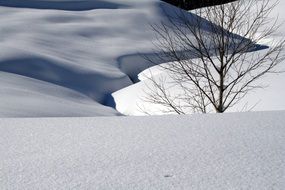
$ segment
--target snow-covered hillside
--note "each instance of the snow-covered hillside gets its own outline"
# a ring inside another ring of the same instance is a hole
[[[150,29],[149,23],[158,22],[163,18],[162,6],[165,10],[175,8],[157,0],[75,0],[68,1],[64,0],[0,0],[0,81],[1,87],[0,92],[0,117],[11,117],[26,116],[30,117],[49,116],[83,116],[116,115],[120,113],[104,105],[115,106],[110,93],[132,84],[131,80],[128,75],[136,77],[137,74],[147,67],[144,63],[139,62],[143,59],[137,53],[151,53],[153,33]]]
[[[259,112],[255,113],[222,114],[183,116],[142,117],[74,118],[26,119],[0,119],[0,189],[10,190],[23,189],[29,190],[35,189],[48,190],[52,189],[63,190],[69,189],[128,190],[164,190],[215,189],[219,190],[238,189],[265,190],[271,189],[278,190],[285,189],[285,112]]]
[[[125,114],[136,115],[141,113],[137,106],[143,93],[144,84],[138,80],[138,74],[148,68],[150,65],[141,54],[150,56],[153,51],[154,32],[150,29],[150,24],[165,21],[165,11],[170,15],[176,8],[158,0],[58,0],[0,0],[0,106],[0,117],[23,117],[88,116],[116,115]],[[270,83],[271,87],[254,95],[253,100],[262,100],[258,110],[285,109],[285,103],[282,99],[285,95],[285,89],[279,86],[285,82],[284,75],[266,79],[266,84]],[[282,13],[281,18],[285,18]],[[277,9],[276,13],[281,10]]]

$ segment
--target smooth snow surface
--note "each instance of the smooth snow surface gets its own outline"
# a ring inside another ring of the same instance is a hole
[[[0,119],[0,189],[11,190],[21,189],[64,190],[68,189],[129,190],[163,190],[216,189],[220,190],[239,189],[264,190],[272,189],[277,190],[285,189],[285,112],[259,112],[255,113],[247,113],[182,116],[141,117],[78,118],[22,119]]]

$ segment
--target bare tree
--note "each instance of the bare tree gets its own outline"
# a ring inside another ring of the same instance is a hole
[[[280,72],[279,66],[283,59],[284,39],[273,40],[266,46],[261,44],[267,39],[272,38],[279,27],[277,23],[277,19],[270,18],[269,15],[277,4],[269,1],[271,0],[239,0],[232,3],[195,10],[193,14],[183,11],[176,12],[175,14],[166,12],[168,21],[151,27],[158,37],[155,43],[157,49],[156,60],[148,59],[155,64],[157,61],[168,64],[161,64],[160,68],[167,72],[172,81],[160,80],[153,76],[149,78],[151,85],[146,95],[143,99],[148,102],[164,106],[166,112],[171,112],[182,114],[193,112],[197,112],[204,113],[212,111],[222,113],[242,100],[248,93],[257,88],[264,87],[259,83],[261,78],[267,74]]]

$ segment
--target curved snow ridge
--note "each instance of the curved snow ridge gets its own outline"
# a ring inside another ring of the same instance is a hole
[[[65,116],[74,117],[98,116],[121,115],[113,109],[102,105],[98,103],[89,97],[83,95],[83,94],[67,88],[50,83],[27,77],[15,74],[4,72],[0,72],[0,99],[2,100],[0,103],[0,116],[3,117],[67,117]]]
[[[75,11],[83,11],[97,9],[112,9],[127,8],[128,6],[129,5],[109,1],[105,0],[55,0],[57,1],[46,0],[0,0],[0,6],[12,7],[16,8],[20,8],[41,9],[52,9],[56,10]]]
[[[187,189],[250,189],[254,190],[285,189],[285,127],[285,111],[280,112],[265,112],[178,116],[146,117],[80,118],[49,118],[27,119],[0,119],[0,158],[1,162],[0,183],[0,188],[8,190],[21,189],[39,189],[46,190],[53,189],[64,190],[69,189],[100,190],[105,189],[128,190]]]
[[[128,78],[125,76],[117,77],[113,77],[96,72],[92,71],[80,70],[71,66],[55,60],[50,59],[42,57],[30,56],[32,57],[23,57],[23,56],[19,58],[15,57],[12,59],[4,60],[0,61],[0,70],[6,72],[13,73],[24,76],[47,82],[68,88],[79,92],[101,103],[105,100],[105,95],[111,94],[112,90],[119,89],[119,85],[124,84],[128,84]]]

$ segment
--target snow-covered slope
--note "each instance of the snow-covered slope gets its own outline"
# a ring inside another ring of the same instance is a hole
[[[133,82],[138,82],[138,74],[151,65],[140,54],[152,55],[154,34],[149,25],[165,19],[164,10],[170,15],[176,8],[158,0],[46,0],[0,0],[0,81],[1,87],[0,92],[0,117],[28,117],[57,116],[86,116],[119,115],[119,111],[124,114],[137,115],[142,114],[136,105],[141,103],[140,99],[146,86],[141,82],[132,86]],[[282,86],[285,80],[284,75],[280,75],[265,79],[264,84],[270,84],[270,88],[248,98],[248,101],[254,100],[253,104],[259,102],[257,110],[285,109],[285,90]],[[280,19],[285,18],[282,8],[285,2],[281,1],[273,16],[281,12]],[[285,32],[284,25],[281,31]],[[112,108],[118,108],[118,112]]]
[[[119,113],[114,110],[110,111],[105,105],[115,106],[110,93],[132,84],[128,75],[134,76],[148,66],[136,60],[141,57],[137,53],[147,53],[151,51],[153,35],[149,23],[158,22],[163,18],[162,6],[165,10],[175,8],[157,0],[68,0],[0,0],[0,72],[1,93],[0,110],[0,116],[66,116],[115,115]],[[88,103],[74,99],[74,94],[80,94]],[[40,92],[38,86],[42,86]],[[100,115],[96,113],[100,110]]]
[[[199,189],[240,189],[263,190],[273,189],[278,190],[285,189],[285,112],[258,112],[252,113],[222,114],[183,116],[139,117],[78,118],[16,119],[0,119],[0,189],[6,190],[25,189],[59,190],[74,189],[99,189],[134,190],[145,189],[149,190],[168,189],[178,190]]]
[[[45,117],[60,116],[74,116],[78,117],[83,116],[90,116],[115,115],[119,115],[116,111],[108,107],[106,107],[79,93],[70,89],[51,84],[46,82],[9,73],[0,72],[0,96],[1,102],[0,117],[40,117],[47,116]]]
[[[144,70],[143,72],[139,73],[140,82],[137,83],[124,88],[117,91],[112,94],[116,103],[116,109],[122,113],[128,115],[145,115],[145,111],[149,114],[165,114],[163,106],[150,103],[145,101],[145,100],[148,95],[147,93],[153,86],[152,82],[148,79],[152,74],[157,81],[162,78],[168,82],[167,87],[172,86],[171,79],[163,69],[158,66],[153,66],[152,68]],[[267,88],[263,89],[256,90],[248,95],[247,94],[246,98],[237,105],[229,110],[234,112],[247,110],[253,108],[252,111],[280,110],[285,110],[285,99],[284,101],[285,93],[285,74],[281,73],[268,76],[263,78],[259,81],[261,86],[267,86]],[[270,46],[272,41],[281,39],[285,39],[285,13],[282,8],[285,7],[285,1],[279,1],[278,6],[276,6],[270,15],[270,19],[274,20],[278,17],[278,23],[281,24],[278,33],[265,41],[264,44]],[[285,61],[279,67],[280,71],[285,71]],[[172,93],[178,90],[173,88],[171,90]],[[272,1],[273,4],[276,1]],[[173,94],[173,98],[176,94]]]

